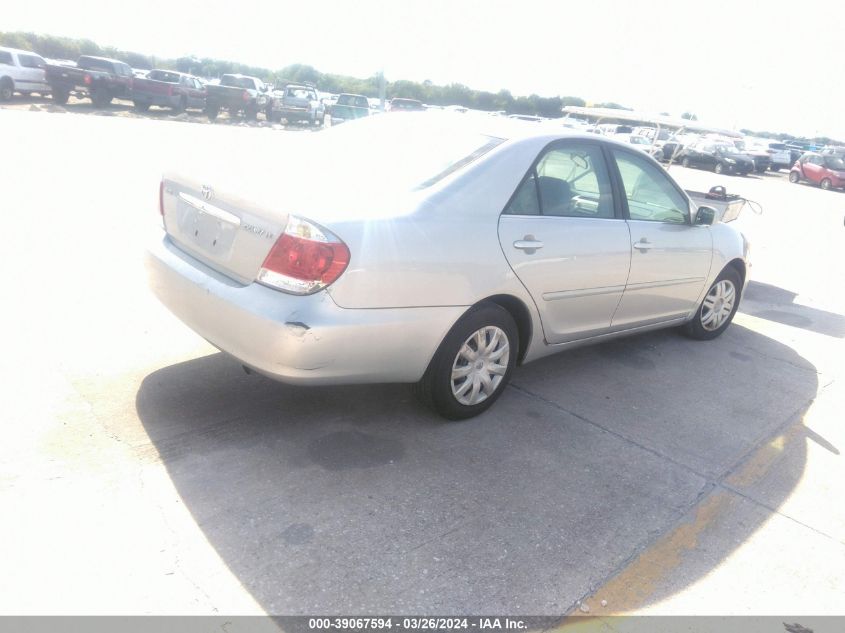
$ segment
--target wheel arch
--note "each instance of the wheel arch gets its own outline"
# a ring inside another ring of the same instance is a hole
[[[740,258],[735,258],[726,264],[725,268],[731,267],[738,273],[741,279],[742,287],[745,287],[747,271],[746,263]]]
[[[517,363],[521,364],[528,350],[533,334],[533,323],[530,311],[522,300],[512,295],[504,294],[500,294],[487,297],[474,305],[478,305],[486,302],[498,305],[504,309],[509,313],[516,323],[519,336],[519,347]]]

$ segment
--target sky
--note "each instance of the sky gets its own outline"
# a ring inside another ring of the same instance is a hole
[[[481,90],[509,89],[513,95],[578,96],[590,103],[611,101],[648,112],[695,113],[700,121],[721,127],[790,132],[806,136],[824,135],[845,140],[843,56],[845,33],[845,1],[822,0],[809,3],[792,2],[621,0],[507,2],[496,0],[319,0],[315,2],[278,0],[151,0],[138,4],[89,0],[41,0],[35,12],[30,3],[16,2],[4,7],[0,29],[89,38],[102,45],[167,57],[187,55],[225,59],[276,69],[296,62],[311,65],[320,71],[366,77],[383,70],[389,82],[401,79],[463,84]]]

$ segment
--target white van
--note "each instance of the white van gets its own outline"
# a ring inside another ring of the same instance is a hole
[[[50,93],[50,87],[45,78],[45,72],[46,62],[42,57],[29,51],[0,47],[0,101],[10,100],[14,92],[25,94],[36,92],[45,95]]]

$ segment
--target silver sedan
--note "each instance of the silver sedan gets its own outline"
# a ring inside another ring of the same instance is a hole
[[[459,419],[481,414],[501,394],[517,365],[585,343],[671,326],[696,339],[713,339],[730,326],[748,277],[748,244],[741,233],[717,219],[715,209],[696,206],[659,164],[633,147],[602,138],[545,129],[492,117],[429,112],[366,118],[316,135],[285,135],[281,150],[277,134],[270,134],[275,149],[233,148],[231,161],[212,160],[182,174],[167,172],[161,182],[160,202],[163,230],[147,251],[146,263],[151,287],[160,300],[192,329],[249,369],[284,382],[304,385],[375,382],[412,382],[418,395],[446,418]]]

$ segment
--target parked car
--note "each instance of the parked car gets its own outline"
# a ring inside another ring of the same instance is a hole
[[[425,110],[425,106],[420,101],[406,98],[392,98],[388,104],[387,109],[389,111],[421,111]]]
[[[325,107],[318,97],[315,88],[306,85],[296,84],[286,84],[283,89],[273,91],[268,100],[266,108],[266,115],[269,121],[279,121],[284,118],[288,123],[306,122],[313,126],[322,126],[325,119]]]
[[[253,120],[257,118],[258,112],[265,111],[269,100],[269,88],[260,78],[238,74],[224,74],[221,78],[219,84],[206,83],[206,111],[209,118],[215,120],[221,109],[227,109],[232,117],[242,112],[245,118]]]
[[[732,144],[704,140],[684,147],[680,154],[681,163],[685,167],[696,167],[710,169],[719,174],[725,173],[747,175],[755,170],[755,164],[752,158],[742,153]]]
[[[113,99],[131,99],[132,68],[127,64],[118,60],[91,56],[81,56],[75,65],[46,64],[46,80],[50,84],[53,101],[59,104],[66,104],[71,93],[83,98],[89,97],[95,106],[104,107],[110,104]]]
[[[778,171],[783,168],[789,169],[796,159],[793,159],[789,148],[782,142],[763,139],[751,139],[751,142],[757,144],[769,154],[770,160],[770,165],[769,169],[772,171]]]
[[[595,127],[595,131],[600,134],[607,136],[613,136],[621,134],[633,134],[633,127],[626,124],[619,124],[609,123],[607,124],[600,124]]]
[[[369,116],[370,112],[369,102],[365,96],[345,93],[339,96],[331,111],[331,124],[334,126],[347,121]]]
[[[659,147],[653,144],[651,140],[644,136],[636,134],[624,134],[608,135],[609,137],[624,143],[627,143],[651,156],[657,158],[662,155],[662,148]]]
[[[50,93],[50,87],[45,78],[46,61],[40,56],[28,51],[10,48],[0,47],[0,101],[9,101],[15,92],[27,96],[34,92],[45,95]]]
[[[747,241],[733,225],[715,221],[716,209],[696,205],[659,164],[630,146],[600,137],[520,124],[505,119],[426,112],[364,119],[323,132],[290,139],[269,165],[259,151],[210,158],[183,173],[167,172],[161,183],[160,208],[163,230],[145,254],[149,283],[160,300],[191,328],[252,371],[292,384],[413,383],[419,397],[446,418],[461,419],[480,414],[500,396],[517,365],[582,344],[657,328],[681,326],[688,336],[704,340],[718,337],[731,323],[747,280]],[[285,186],[275,185],[282,172]]]
[[[198,109],[206,109],[206,89],[199,79],[190,75],[173,71],[156,69],[149,71],[146,78],[133,78],[131,96],[136,109],[143,112],[148,110],[151,105],[169,108],[175,112],[182,112],[189,108]]]
[[[733,143],[741,153],[750,157],[754,163],[754,168],[757,173],[764,173],[770,169],[772,165],[772,158],[768,147],[766,147],[759,143],[755,142],[751,139],[735,139]]]
[[[797,183],[803,180],[819,186],[823,189],[845,188],[845,157],[832,154],[821,154],[813,152],[807,152],[799,159],[792,168],[789,175],[790,182]]]

